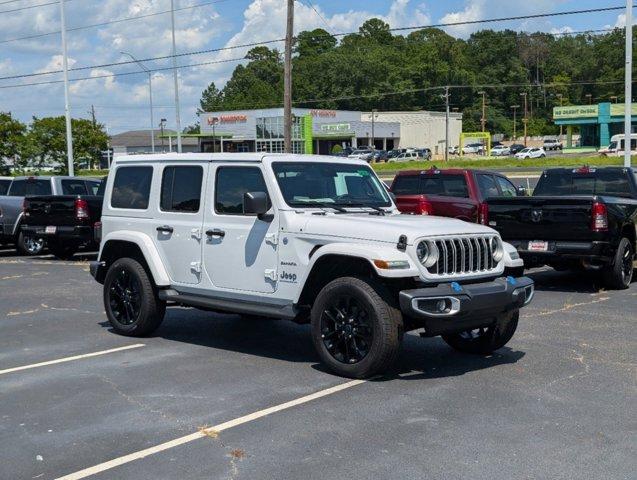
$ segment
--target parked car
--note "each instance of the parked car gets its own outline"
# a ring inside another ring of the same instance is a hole
[[[0,196],[2,196],[6,195],[12,182],[13,178],[11,177],[6,176],[4,177],[0,177]]]
[[[497,229],[505,240],[515,246],[528,267],[548,265],[557,269],[584,268],[600,271],[606,287],[616,289],[627,288],[632,278],[636,248],[637,216],[637,169],[613,167],[599,168],[582,167],[575,169],[556,168],[544,171],[531,197],[487,200],[487,224]]]
[[[486,199],[492,197],[514,197],[524,192],[518,188],[502,174],[487,171],[466,169],[438,169],[433,167],[427,170],[418,170],[400,171],[395,177],[390,189],[395,196],[395,201],[398,208],[402,213],[422,215],[434,215],[455,218],[469,222],[486,224],[484,213]]]
[[[390,150],[387,154],[387,160],[385,161],[390,161],[390,159],[394,158],[403,153],[401,149],[392,149],[394,150]]]
[[[523,144],[515,144],[515,143],[509,146],[510,154],[513,155],[514,155],[526,148]]]
[[[348,158],[355,159],[364,160],[368,162],[370,161],[374,152],[374,150],[370,147],[366,148],[360,148],[353,151],[348,157]]]
[[[522,150],[515,154],[515,158],[522,159],[543,158],[547,156],[543,148],[539,147],[530,147]]]
[[[398,162],[415,161],[422,160],[422,159],[417,152],[414,151],[410,152],[400,153],[398,156],[388,159],[388,162]]]
[[[548,139],[544,139],[543,145],[543,149],[546,151],[553,150],[562,150],[563,146],[561,142],[556,138],[546,138]]]
[[[9,187],[7,195],[0,197],[0,241],[4,243],[14,243],[19,253],[26,255],[37,255],[44,249],[45,241],[41,236],[35,236],[22,232],[20,228],[23,222],[23,206],[25,197],[35,195],[66,195],[82,191],[86,194],[91,189],[99,184],[99,180],[87,178],[57,176],[23,177],[14,177]]]
[[[459,147],[460,146],[449,146],[448,151],[449,155],[459,155],[460,150]]]
[[[465,145],[462,149],[463,154],[478,154],[484,152],[484,145],[480,143],[472,143]]]
[[[75,179],[75,184],[70,187],[66,184],[66,190],[75,192],[69,195],[49,196],[30,196],[25,198],[23,207],[24,215],[21,228],[23,235],[40,238],[44,238],[49,251],[61,259],[69,259],[82,247],[97,249],[99,242],[99,235],[105,180],[99,183],[91,181],[88,185],[85,180]]]
[[[511,152],[510,148],[504,145],[497,145],[491,149],[491,155],[494,156],[508,156],[512,153]]]
[[[432,158],[432,153],[431,149],[427,148],[420,148],[422,149],[417,149],[416,152],[422,159],[427,160],[431,160]]]
[[[506,250],[494,229],[453,219],[400,215],[380,180],[364,161],[318,159],[312,155],[226,154],[140,155],[116,158],[107,182],[103,218],[103,238],[98,260],[90,264],[90,272],[103,286],[104,310],[115,332],[129,336],[148,336],[160,325],[168,302],[209,310],[287,319],[312,325],[309,331],[320,360],[333,372],[346,377],[366,378],[388,370],[397,357],[404,332],[423,327],[425,336],[442,335],[443,340],[462,353],[487,354],[507,344],[516,330],[520,309],[532,300],[534,285],[529,277],[503,278]]]
[[[608,147],[599,149],[598,153],[603,156],[624,156],[625,134],[616,134],[611,137],[611,141]],[[637,155],[637,133],[630,133],[630,143],[631,155]]]
[[[388,158],[388,152],[384,150],[376,150],[372,155],[372,161],[375,162],[386,162]]]

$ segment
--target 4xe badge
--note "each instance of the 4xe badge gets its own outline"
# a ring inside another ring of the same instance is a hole
[[[280,277],[281,281],[289,283],[297,283],[297,274],[293,273],[289,273],[284,271],[280,274]]]

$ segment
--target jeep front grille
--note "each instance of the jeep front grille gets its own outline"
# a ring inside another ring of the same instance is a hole
[[[437,262],[426,270],[431,274],[445,276],[472,273],[488,272],[497,268],[498,264],[493,258],[493,254],[490,241],[494,236],[480,236],[450,237],[442,239],[432,239],[439,251],[439,258]]]

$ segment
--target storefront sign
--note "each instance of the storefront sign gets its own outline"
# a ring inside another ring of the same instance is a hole
[[[623,104],[611,104],[610,107],[610,115],[613,116],[624,116],[625,114],[625,104],[621,103]],[[631,115],[637,115],[637,104],[633,102],[631,109]]]
[[[324,124],[320,125],[320,129],[322,133],[336,133],[347,132],[351,130],[351,125],[348,123],[340,123],[336,124]]]
[[[221,124],[228,124],[245,123],[247,120],[247,115],[239,114],[231,115],[211,116],[207,117],[207,123],[209,126]]]
[[[314,110],[310,110],[310,115],[313,117],[328,118],[332,118],[336,117],[337,113],[335,110],[320,110],[316,109]]]
[[[553,110],[553,118],[556,120],[566,119],[581,118],[593,118],[598,116],[598,105],[580,105],[578,106],[569,106],[555,107]]]

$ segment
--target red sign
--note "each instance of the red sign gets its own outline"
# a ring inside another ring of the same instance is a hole
[[[211,126],[219,124],[243,123],[247,121],[247,115],[239,114],[233,115],[222,115],[218,117],[214,117],[210,116],[207,119],[207,124]]]
[[[314,117],[329,117],[331,118],[336,117],[336,111],[334,110],[320,110],[316,109],[310,111],[310,115]]]

